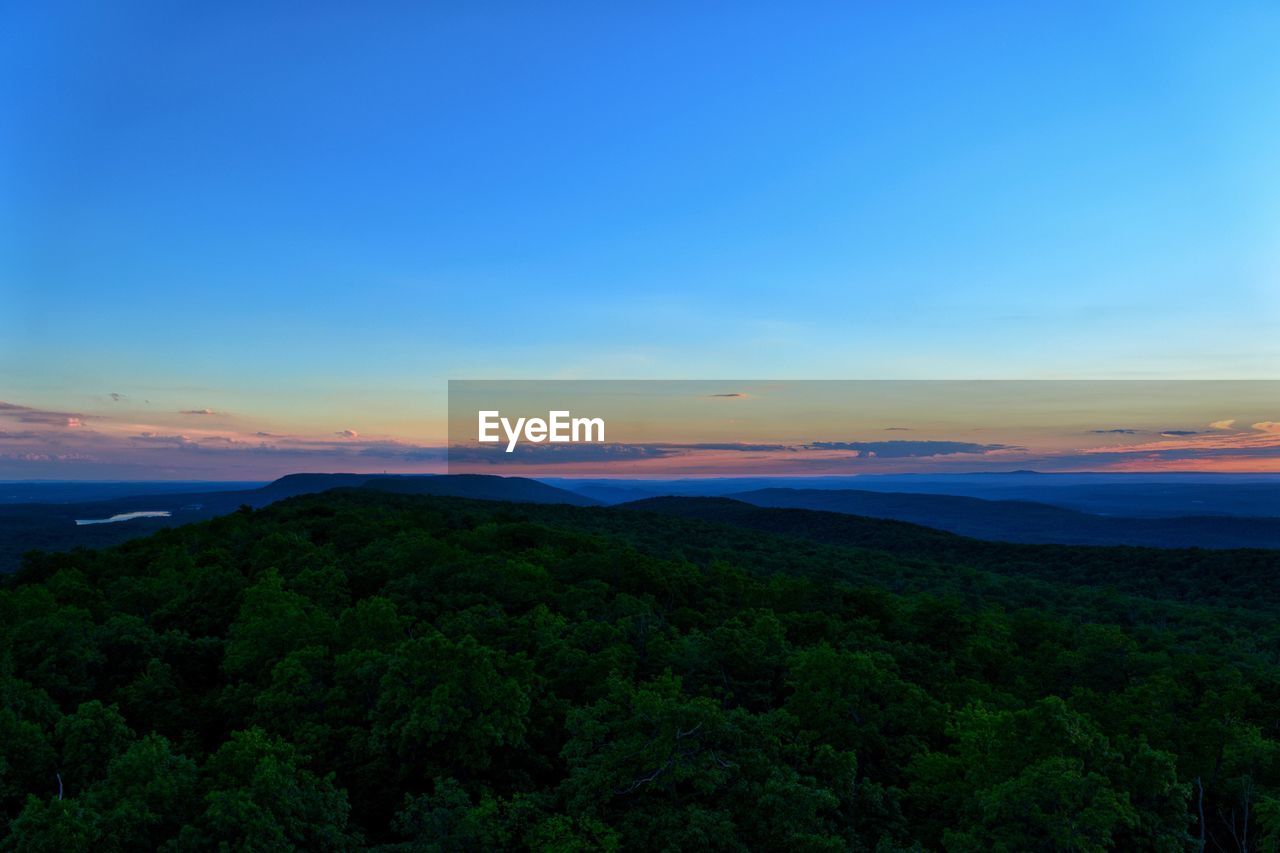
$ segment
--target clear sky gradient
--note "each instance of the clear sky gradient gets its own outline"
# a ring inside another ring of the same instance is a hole
[[[56,417],[0,456],[0,476],[94,476],[112,460],[72,459],[59,431],[109,424],[118,434],[245,440],[261,432],[324,441],[441,441],[447,378],[1277,377],[1280,343],[1280,11],[1273,3],[833,4],[209,4],[11,4],[0,26],[0,401]]]

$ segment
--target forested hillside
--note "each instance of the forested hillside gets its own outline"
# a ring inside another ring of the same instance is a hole
[[[1146,597],[1178,600],[1194,604],[1210,603],[1272,611],[1280,597],[1280,549],[1181,549],[1122,546],[1068,546],[1003,542],[969,538],[905,522],[859,517],[840,512],[763,508],[725,498],[658,498],[621,505],[626,508],[797,538],[806,541],[885,551],[903,559],[945,564],[948,568],[975,566],[1000,574],[1046,579],[1075,587],[1113,589]]]
[[[595,504],[595,500],[527,478],[474,475],[434,476],[339,474],[292,474],[250,489],[222,489],[202,492],[145,490],[141,493],[91,501],[14,502],[0,503],[0,575],[17,568],[25,551],[36,549],[65,551],[78,547],[95,548],[117,544],[169,527],[205,520],[231,512],[241,506],[260,508],[282,499],[340,488],[360,488],[401,493],[540,503]],[[102,519],[133,512],[158,510],[168,513],[168,517],[141,518],[122,523],[80,525],[75,519]],[[87,485],[84,489],[90,493],[102,486]]]
[[[1280,839],[1280,587],[1248,583],[1247,561],[1274,572],[1275,552],[1217,552],[1213,579],[1198,552],[992,545],[897,523],[807,513],[757,508],[751,525],[726,501],[703,513],[521,504],[347,490],[297,498],[166,531],[104,551],[35,556],[0,588],[0,804],[8,830],[4,847],[21,850],[483,850],[521,848],[568,850],[1274,850]]]

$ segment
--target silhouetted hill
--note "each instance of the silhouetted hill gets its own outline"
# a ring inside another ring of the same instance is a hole
[[[276,500],[284,497],[321,492],[336,488],[367,488],[390,492],[533,503],[561,503],[586,506],[598,504],[593,499],[528,478],[470,474],[458,475],[400,475],[333,473],[302,473],[283,476],[250,495],[256,500],[266,497]]]
[[[1035,502],[994,500],[937,494],[881,492],[858,490],[789,489],[765,489],[733,494],[728,497],[759,506],[818,510],[900,520],[972,537],[1005,542],[1166,547],[1238,548],[1247,547],[1280,548],[1280,518],[1215,516],[1147,518],[1123,518],[1095,515]]]
[[[906,522],[841,514],[830,535],[811,536],[812,522],[816,514],[808,510],[764,508],[730,498],[662,497],[641,500],[618,505],[616,509],[645,511],[731,525],[782,534],[800,535],[843,545],[900,553],[905,551],[915,553],[923,543],[953,543],[962,538],[947,532]]]
[[[369,477],[362,487],[389,492],[532,503],[568,504],[578,506],[598,505],[594,499],[527,478],[480,475],[445,475],[440,476]]]
[[[1280,517],[1280,475],[1254,474],[1124,473],[1042,473],[1022,471],[960,474],[914,474],[811,477],[741,477],[656,480],[544,479],[549,484],[587,495],[610,504],[666,495],[724,497],[760,489],[837,490],[924,494],[1039,503],[1095,515],[1148,518],[1199,516]]]
[[[136,495],[97,501],[56,504],[0,504],[0,573],[15,569],[23,552],[34,549],[59,551],[80,547],[104,547],[177,525],[216,517],[236,510],[240,505],[257,509],[283,499],[341,488],[364,488],[380,491],[531,503],[594,505],[595,500],[527,478],[469,475],[400,476],[345,473],[291,474],[254,489]],[[142,518],[114,523],[77,526],[77,519],[100,519],[140,511],[159,511],[171,513],[167,518]]]
[[[607,505],[611,505],[674,494],[661,484],[654,488],[644,488],[636,486],[614,486],[589,482],[579,484],[574,483],[565,487],[570,489],[574,492],[591,498],[595,501]]]
[[[254,491],[262,495],[270,495],[276,498],[320,492],[335,488],[360,487],[377,475],[348,473],[297,473],[283,476]]]
[[[816,510],[759,507],[730,499],[669,497],[622,504],[615,509],[665,515],[676,521],[705,522],[817,544],[869,549],[931,564],[976,567],[1005,574],[1115,588],[1145,596],[1195,602],[1216,601],[1228,596],[1238,606],[1255,600],[1270,605],[1280,587],[1280,550],[1256,548],[1220,549],[1030,544],[974,539],[904,522]]]

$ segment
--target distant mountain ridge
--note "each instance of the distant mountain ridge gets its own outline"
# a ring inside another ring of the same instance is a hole
[[[1280,517],[1280,474],[1117,474],[1048,473],[1027,471],[974,474],[932,474],[858,475],[838,477],[741,477],[656,480],[613,479],[609,480],[543,478],[549,484],[584,494],[609,504],[669,495],[722,497],[749,491],[777,488],[804,490],[847,490],[882,493],[928,494],[996,500],[1034,502],[1095,515],[1149,518],[1199,516]]]
[[[1138,518],[1099,515],[1031,500],[997,500],[929,492],[771,487],[732,492],[726,497],[662,497],[632,483],[613,488],[601,483],[582,484],[583,495],[561,480],[553,484],[528,478],[481,475],[398,475],[343,473],[299,473],[250,489],[145,494],[76,503],[0,504],[0,571],[16,569],[22,553],[31,549],[55,550],[109,545],[169,527],[229,513],[244,505],[257,509],[283,499],[335,489],[352,489],[530,504],[564,504],[587,508],[607,502],[633,508],[654,507],[677,514],[687,512],[729,515],[739,524],[748,509],[766,514],[750,519],[762,529],[786,528],[795,521],[786,513],[804,511],[840,514],[840,541],[862,537],[878,543],[902,534],[917,542],[955,535],[996,542],[1074,545],[1119,545],[1173,548],[1280,548],[1280,517],[1217,515]],[[75,519],[104,519],[123,513],[167,511],[171,516],[76,527]],[[682,483],[679,487],[698,488],[699,483]]]
[[[325,491],[335,488],[366,488],[405,494],[418,494],[533,503],[560,503],[581,506],[598,505],[598,500],[529,478],[473,474],[443,475],[336,474],[293,474],[282,477],[255,491],[274,498]]]
[[[1153,547],[1280,548],[1280,517],[1195,516],[1144,518],[1102,516],[1031,501],[997,500],[927,493],[905,493],[850,490],[796,489],[762,489],[732,494],[727,497],[760,507],[818,510],[908,522],[977,539],[1023,543],[1078,545],[1123,545]]]

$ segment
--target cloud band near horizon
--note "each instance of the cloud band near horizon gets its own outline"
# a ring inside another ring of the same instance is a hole
[[[0,400],[0,479],[266,479],[299,471],[426,473],[477,471],[531,475],[632,476],[831,475],[1031,469],[1047,471],[1167,471],[1280,472],[1280,424],[1275,383],[1143,383],[1146,393],[1108,383],[1010,383],[1008,387],[952,383],[736,383],[741,390],[725,391],[722,383],[481,383],[476,387],[514,410],[546,411],[544,396],[567,394],[578,411],[602,406],[609,415],[611,440],[607,444],[549,445],[524,444],[512,455],[469,444],[465,415],[448,423],[461,441],[424,440],[379,427],[354,410],[326,428],[293,429],[210,406],[147,413],[120,392],[103,395],[100,407],[48,407]],[[455,413],[468,411],[469,400],[450,396]],[[910,432],[911,439],[884,440],[885,431]],[[1148,411],[1129,402],[1144,399]]]

